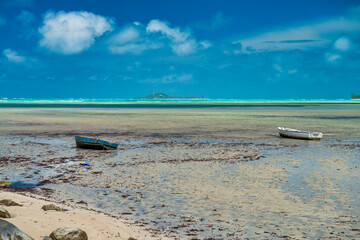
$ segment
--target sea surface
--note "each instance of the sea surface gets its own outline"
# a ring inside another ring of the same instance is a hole
[[[94,133],[107,136],[148,139],[152,136],[164,137],[209,139],[217,138],[232,140],[260,140],[273,139],[273,135],[277,135],[277,126],[283,126],[298,129],[323,132],[327,138],[359,139],[360,101],[354,100],[241,100],[232,99],[156,100],[132,99],[13,99],[1,98],[0,103],[0,120],[3,119],[0,128],[5,127],[3,134],[12,126],[10,135],[16,133],[25,135],[31,132],[40,136],[46,136],[48,132],[54,134],[58,130],[58,135],[89,134]],[[46,126],[51,129],[45,131]]]
[[[59,104],[64,103],[68,104],[75,103],[87,103],[110,104],[116,104],[147,103],[151,104],[166,103],[170,103],[177,104],[175,103],[190,104],[202,104],[206,105],[210,104],[253,104],[259,104],[263,103],[266,104],[297,103],[295,104],[302,103],[321,103],[326,104],[330,103],[334,104],[339,103],[356,103],[360,100],[338,99],[212,99],[208,98],[200,99],[145,99],[131,98],[127,99],[117,98],[112,99],[90,98],[72,98],[54,99],[20,98],[0,98],[0,103],[5,103],[12,104],[10,103],[27,104],[35,103],[42,104]]]

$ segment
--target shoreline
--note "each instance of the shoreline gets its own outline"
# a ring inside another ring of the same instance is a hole
[[[21,230],[36,240],[41,239],[45,236],[49,236],[51,232],[60,227],[77,227],[85,231],[89,239],[106,239],[127,240],[130,238],[150,240],[159,239],[159,236],[153,238],[151,233],[143,228],[133,225],[118,217],[107,214],[98,210],[56,202],[44,196],[25,193],[27,191],[17,192],[12,189],[0,188],[0,200],[5,199],[10,199],[24,206],[2,206],[11,214],[11,218],[3,219],[13,224]],[[42,205],[55,204],[66,211],[45,211],[41,209]],[[161,239],[168,239],[162,236]]]

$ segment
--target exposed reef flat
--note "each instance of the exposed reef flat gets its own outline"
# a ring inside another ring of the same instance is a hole
[[[99,151],[74,148],[73,139],[64,139],[59,142],[40,138],[26,138],[2,138],[0,142],[1,150],[6,154],[1,159],[1,177],[14,184],[10,187],[1,189],[42,198],[63,204],[104,213],[148,232],[148,236],[159,238],[165,236],[171,239],[181,238],[222,239],[265,237],[304,238],[356,238],[359,233],[359,208],[358,199],[360,190],[357,183],[359,172],[356,159],[360,159],[359,144],[355,143],[290,141],[258,142],[181,141],[123,141],[118,151]],[[91,166],[79,165],[85,159]],[[83,225],[80,219],[76,223]]]

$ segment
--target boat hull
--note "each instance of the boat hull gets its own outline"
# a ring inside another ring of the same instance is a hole
[[[92,138],[77,136],[75,136],[75,138],[76,146],[79,148],[89,149],[104,150],[113,150],[117,148],[118,144],[117,144],[113,142],[97,138]]]
[[[300,139],[311,140],[320,140],[322,137],[322,133],[318,132],[309,132],[301,131],[294,129],[286,128],[282,127],[278,127],[279,133],[281,137],[290,138]]]

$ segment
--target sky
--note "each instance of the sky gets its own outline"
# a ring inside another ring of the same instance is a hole
[[[210,0],[112,0],[61,0],[0,0],[0,98],[135,98],[158,92],[173,96],[202,96],[208,98],[243,99],[349,99],[352,93],[360,94],[360,0]]]

